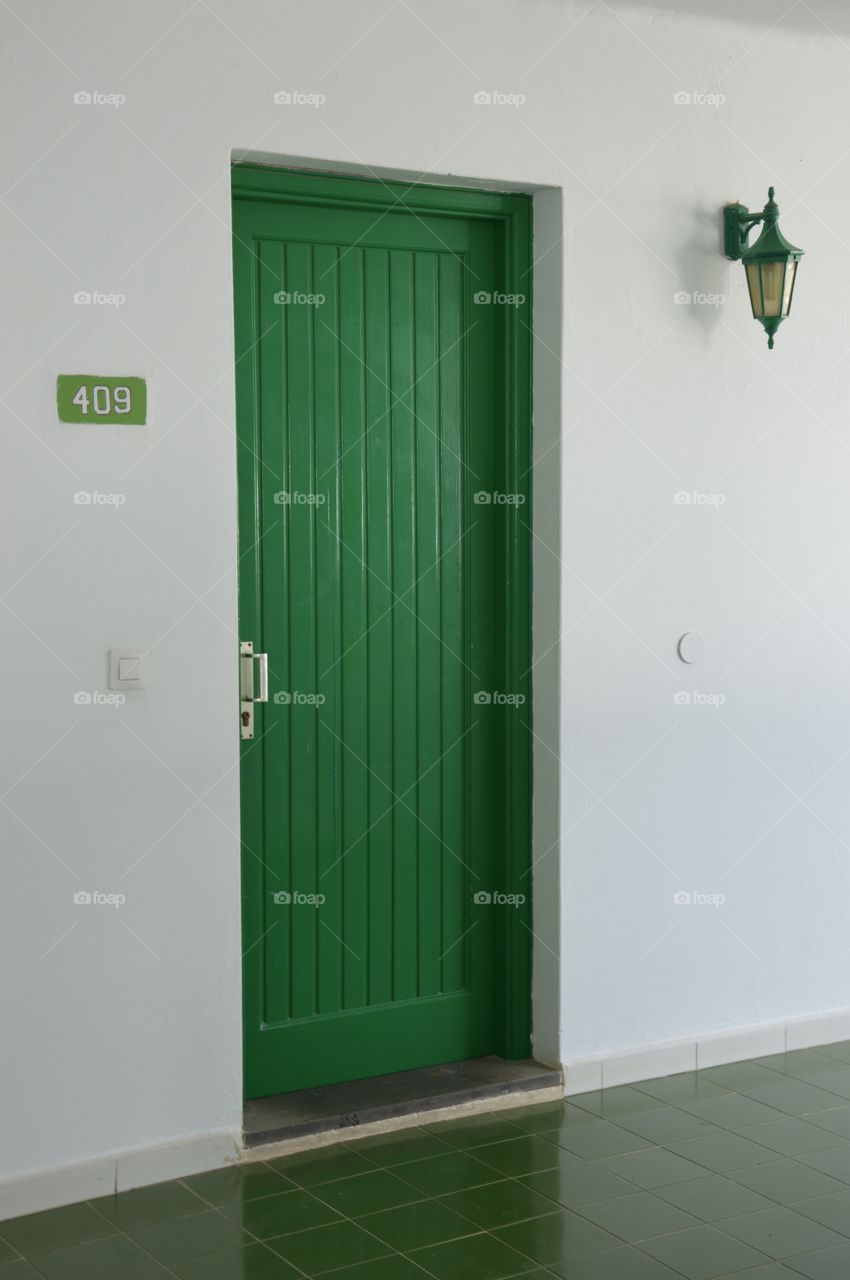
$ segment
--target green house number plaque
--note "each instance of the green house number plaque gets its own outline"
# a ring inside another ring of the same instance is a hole
[[[140,377],[120,377],[74,374],[58,375],[57,384],[57,404],[59,421],[65,423],[107,425],[144,425],[146,421],[147,396],[145,379]]]

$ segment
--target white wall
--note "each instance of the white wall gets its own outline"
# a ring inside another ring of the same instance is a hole
[[[327,0],[286,6],[261,0],[11,2],[0,14],[4,119],[2,237],[4,514],[4,733],[3,884],[0,913],[3,984],[0,1173],[20,1173],[157,1142],[238,1129],[241,1105],[235,667],[235,497],[228,164],[233,150],[563,189],[564,243],[540,265],[549,285],[564,271],[562,521],[557,544],[557,449],[541,462],[537,583],[563,583],[561,944],[550,902],[539,904],[538,1033],[543,1051],[569,1060],[847,1005],[850,812],[847,664],[850,458],[847,445],[849,75],[842,4],[816,0],[782,17],[773,2],[746,3],[743,23],[686,6],[525,0]],[[742,270],[720,256],[719,207],[729,198],[760,206],[774,181],[789,236],[807,249],[793,315],[770,354],[745,302]],[[57,372],[146,374],[153,402],[149,429],[64,429],[53,421]],[[73,692],[105,688],[105,650],[118,644],[150,646],[149,689],[121,709],[74,705]],[[126,892],[121,911],[74,908],[75,890]],[[686,629],[705,635],[704,664],[684,669],[674,645]],[[678,889],[726,895],[722,908],[673,905]],[[78,289],[126,294],[123,307],[74,305]],[[73,505],[77,490],[125,494],[122,508]],[[676,690],[724,694],[725,706],[674,706]],[[280,88],[327,96],[322,107],[272,104]],[[673,504],[678,490],[725,495],[723,507]],[[126,95],[121,107],[73,104],[78,90]],[[728,295],[723,306],[673,304],[678,290]],[[475,105],[480,90],[527,95],[522,106]],[[557,413],[549,381],[538,436],[550,444]],[[676,92],[723,94],[723,105],[675,105]],[[554,852],[540,867],[540,884],[558,885]],[[557,302],[549,292],[544,309],[557,334]],[[562,981],[560,1033],[550,1004]]]

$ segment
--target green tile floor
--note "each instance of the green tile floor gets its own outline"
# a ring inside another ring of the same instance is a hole
[[[540,1104],[411,1129],[146,1188],[0,1223],[0,1280],[272,1280],[324,1276],[337,1280],[501,1280],[522,1276],[529,1280],[721,1280],[850,1280],[850,1041],[581,1095],[561,1104]]]

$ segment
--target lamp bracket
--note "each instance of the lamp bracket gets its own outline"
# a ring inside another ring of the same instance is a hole
[[[747,207],[741,204],[735,203],[725,206],[723,211],[724,221],[724,253],[731,260],[740,260],[747,248],[749,235],[753,228],[764,220],[764,213],[752,214]]]
[[[775,201],[775,189],[771,186],[768,192],[768,201],[760,214],[753,214],[747,207],[737,203],[724,206],[724,251],[731,260],[740,260],[747,250],[749,234],[753,227],[764,222],[766,235],[770,228],[778,228],[779,209]],[[793,251],[793,245],[787,247]]]

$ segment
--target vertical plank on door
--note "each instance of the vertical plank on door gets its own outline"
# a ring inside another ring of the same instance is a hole
[[[416,501],[415,476],[417,423],[412,407],[414,314],[412,253],[395,251],[390,253],[390,383],[394,401],[391,413],[393,518],[393,640],[392,675],[394,692],[393,765],[394,791],[396,799],[393,821],[394,894],[393,899],[394,1000],[404,1000],[417,995],[418,929],[416,915],[410,908],[416,901],[419,836],[415,813],[415,791],[418,773],[416,722],[416,621],[413,613],[416,570]]]
[[[287,585],[290,535],[287,509],[275,498],[289,486],[289,408],[288,317],[286,309],[275,302],[275,295],[287,289],[287,245],[264,241],[258,246],[255,282],[258,312],[257,353],[264,376],[259,404],[260,418],[261,462],[258,472],[260,522],[263,529],[262,586],[262,632],[273,628],[280,636],[269,671],[270,686],[275,690],[291,688],[292,655],[288,628],[281,625],[285,614],[281,601]],[[292,946],[291,926],[292,914],[275,901],[275,894],[289,890],[293,875],[292,846],[291,738],[287,727],[275,725],[281,765],[264,754],[264,789],[271,802],[266,805],[263,847],[248,852],[261,866],[261,920],[265,955],[263,1014],[268,1023],[292,1016],[291,964]],[[268,843],[285,851],[281,866],[263,857],[263,849]],[[282,786],[278,768],[284,769]]]
[[[319,721],[309,704],[296,700],[295,694],[311,694],[317,686],[317,642],[321,627],[317,612],[317,547],[315,506],[302,499],[313,492],[315,481],[315,358],[312,307],[294,299],[313,293],[312,246],[294,242],[287,246],[286,291],[291,301],[281,307],[286,311],[290,428],[288,433],[289,477],[288,501],[285,505],[292,546],[299,552],[288,557],[289,630],[292,649],[288,712],[291,751],[299,780],[291,796],[292,902],[289,909],[293,957],[302,958],[291,964],[292,1018],[303,1018],[315,1013],[317,1006],[318,913],[295,900],[295,896],[316,893],[318,824],[317,798]]]
[[[467,451],[464,436],[463,362],[464,358],[461,305],[462,260],[442,254],[439,263],[438,324],[440,363],[440,418],[442,445],[440,457],[441,537],[440,611],[444,633],[452,638],[452,653],[444,649],[440,698],[442,726],[441,749],[442,844],[441,991],[461,990],[464,985],[464,937],[469,913],[470,878],[465,864],[467,855],[463,817],[467,782],[464,765],[466,757],[465,738],[470,709],[462,704],[466,687],[463,656],[467,648],[463,628],[464,492],[471,487],[465,476]]]
[[[445,648],[454,649],[451,639],[443,635],[440,588],[442,566],[440,561],[441,507],[440,473],[441,433],[437,351],[438,331],[438,255],[418,253],[414,257],[414,384],[412,396],[416,423],[416,536],[415,587],[410,604],[415,607],[417,624],[416,717],[418,780],[412,796],[419,821],[419,850],[417,896],[418,932],[418,995],[434,995],[440,991],[442,860],[440,742],[442,730],[441,701],[442,656]]]
[[[339,267],[341,402],[340,466],[342,646],[342,702],[339,735],[345,741],[342,753],[342,935],[343,1007],[349,1009],[365,1005],[367,998],[365,959],[368,933],[368,907],[367,886],[369,838],[368,715],[368,623],[367,512],[365,500],[368,448],[365,414],[364,252],[356,247],[341,255]]]
[[[393,997],[392,974],[393,910],[393,701],[392,658],[393,598],[392,594],[394,505],[392,483],[389,290],[389,255],[384,249],[365,250],[366,382],[366,427],[369,437],[366,502],[368,513],[367,541],[369,638],[368,655],[369,714],[368,733],[369,788],[368,973],[368,1000],[370,1004],[388,1003]]]
[[[320,623],[317,636],[317,692],[324,700],[313,714],[317,725],[317,893],[325,898],[318,916],[317,1013],[332,1013],[340,1009],[342,993],[342,960],[340,940],[343,933],[342,865],[340,859],[339,797],[341,772],[344,766],[340,711],[341,665],[340,607],[341,517],[337,479],[340,429],[339,248],[318,243],[313,250],[313,292],[315,300],[311,306],[315,359],[314,382],[315,408],[315,497],[317,600]]]

